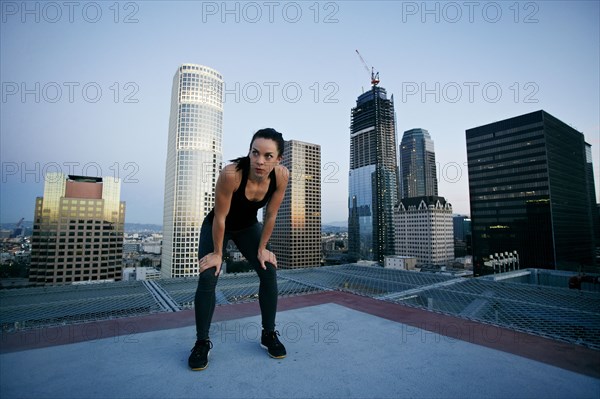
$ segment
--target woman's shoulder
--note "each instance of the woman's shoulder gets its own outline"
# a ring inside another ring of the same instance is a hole
[[[241,180],[242,172],[241,170],[238,170],[235,163],[232,163],[227,165],[221,170],[220,174],[220,178],[225,182],[229,184],[233,184],[236,189]]]
[[[229,163],[231,164],[227,164],[222,170],[221,173],[226,172],[224,173],[229,173],[238,172],[236,163]]]
[[[289,175],[289,171],[287,167],[283,165],[279,164],[275,166],[276,173],[280,174],[282,173],[288,175]]]
[[[277,165],[274,167],[274,171],[275,175],[278,185],[281,184],[287,184],[287,183],[289,179],[289,171],[286,166],[282,165]]]

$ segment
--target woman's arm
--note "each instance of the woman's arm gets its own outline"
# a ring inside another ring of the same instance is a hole
[[[215,188],[215,199],[214,216],[212,228],[213,248],[213,252],[208,254],[199,260],[200,273],[210,268],[215,267],[215,275],[219,274],[222,262],[223,247],[223,242],[225,227],[225,220],[230,208],[231,200],[233,193],[237,188],[239,184],[239,177],[234,164],[226,166],[220,173]]]
[[[277,268],[276,256],[271,252],[266,249],[267,244],[272,234],[277,214],[285,193],[289,178],[289,171],[285,166],[279,165],[275,167],[275,171],[277,182],[277,186],[266,208],[264,222],[259,245],[257,257],[262,268],[266,270],[265,260],[271,263]]]

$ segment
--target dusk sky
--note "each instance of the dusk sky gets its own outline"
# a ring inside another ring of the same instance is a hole
[[[439,194],[450,200],[454,213],[469,214],[465,135],[467,129],[542,109],[582,132],[592,146],[597,195],[600,199],[599,167],[600,153],[600,10],[598,1],[470,2],[362,2],[220,2],[193,1],[171,2],[1,2],[0,47],[0,71],[2,86],[0,118],[0,155],[2,165],[0,187],[0,222],[33,221],[35,198],[43,194],[43,173],[59,171],[76,175],[117,176],[122,179],[121,200],[126,202],[126,222],[162,224],[165,168],[172,81],[179,64],[198,63],[219,70],[225,81],[223,160],[246,154],[251,136],[258,128],[275,127],[285,138],[320,144],[322,152],[322,223],[347,220],[350,112],[359,94],[370,88],[370,78],[355,50],[380,73],[381,85],[394,97],[398,145],[406,129],[427,128],[434,142],[438,169]]]

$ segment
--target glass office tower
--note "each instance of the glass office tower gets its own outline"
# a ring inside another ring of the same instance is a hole
[[[404,132],[400,146],[401,198],[407,198],[429,196],[438,196],[438,185],[436,173],[436,166],[434,144],[428,131],[424,129],[416,128]]]
[[[349,233],[349,258],[354,259],[374,260],[383,264],[384,255],[394,255],[394,235],[393,208],[398,200],[398,170],[396,156],[395,116],[393,98],[388,99],[385,88],[375,86],[357,98],[356,106],[351,110],[351,128],[349,187],[349,219],[348,223]]]
[[[199,242],[199,233],[202,221],[214,206],[214,188],[222,162],[223,81],[221,75],[215,70],[202,65],[184,64],[176,71],[173,81],[167,152],[164,203],[163,228],[163,250],[161,262],[161,274],[162,278],[192,276],[198,274],[197,254]]]
[[[594,183],[588,167],[584,135],[546,112],[542,110],[471,129],[466,130],[472,228],[474,274],[486,274],[494,272],[486,263],[494,253],[518,252],[521,268],[545,268],[578,271],[597,271],[593,260],[594,242],[592,218],[594,205],[590,194],[593,190]]]

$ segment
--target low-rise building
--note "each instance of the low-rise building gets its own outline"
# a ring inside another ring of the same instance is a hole
[[[384,267],[387,268],[402,270],[415,270],[417,263],[417,258],[413,256],[408,256],[392,255],[384,257]]]

